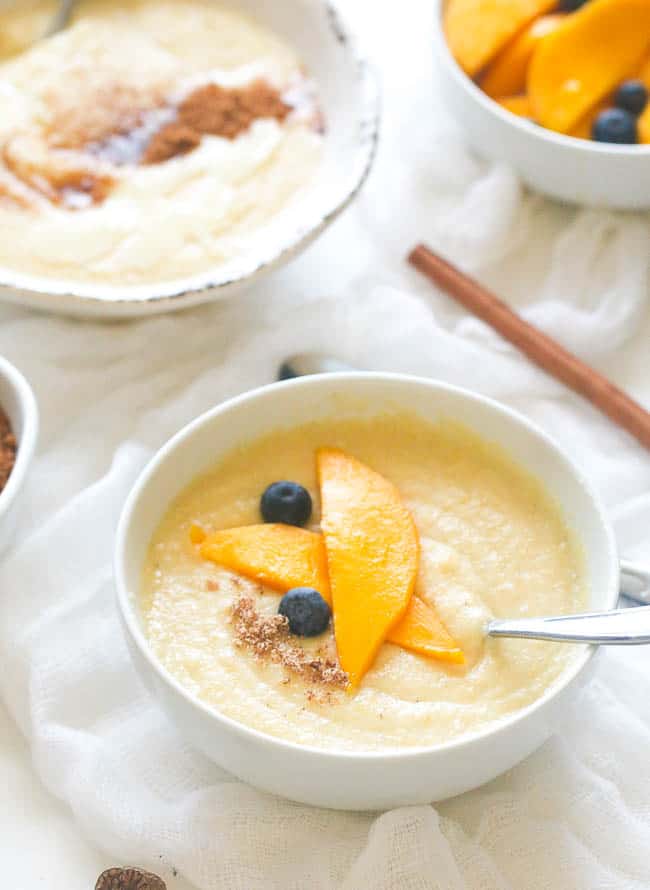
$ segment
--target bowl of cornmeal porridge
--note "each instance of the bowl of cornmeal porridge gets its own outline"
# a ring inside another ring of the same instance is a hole
[[[612,533],[594,491],[556,446],[529,422],[490,400],[441,383],[386,374],[337,374],[289,381],[238,397],[198,418],[166,444],[143,473],[126,503],[117,534],[115,565],[119,607],[132,656],[144,680],[181,734],[220,765],[262,789],[309,804],[348,809],[374,809],[444,799],[486,782],[527,756],[552,733],[586,675],[592,649],[534,641],[485,638],[485,626],[492,617],[551,615],[614,607],[618,594],[619,573]]]
[[[249,0],[78,0],[71,24],[58,35],[40,39],[55,7],[55,0],[25,0],[0,5],[0,92],[3,110],[0,132],[0,296],[49,310],[109,316],[142,314],[190,306],[234,291],[290,258],[317,236],[355,196],[371,167],[377,135],[378,99],[372,74],[335,7],[327,0],[280,4]]]

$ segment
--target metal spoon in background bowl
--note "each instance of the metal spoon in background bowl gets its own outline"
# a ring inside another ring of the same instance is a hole
[[[597,644],[639,644],[650,642],[650,610],[624,608],[620,610],[596,614],[547,618],[494,621],[488,627],[488,634],[496,636],[528,636],[532,638],[590,642]],[[358,369],[331,356],[314,353],[303,353],[291,356],[284,360],[278,370],[278,381],[322,373],[353,372]],[[650,605],[650,570],[636,563],[626,560],[620,560],[621,578],[621,597],[636,604]],[[614,619],[611,626],[603,629],[603,621],[605,617]],[[625,615],[629,620],[623,621]]]
[[[324,373],[353,372],[358,369],[333,357],[322,354],[310,353],[292,355],[280,364],[277,376],[279,381],[305,376]]]
[[[77,0],[59,0],[58,8],[45,32],[44,37],[50,37],[66,28],[70,21],[72,14],[77,3]]]

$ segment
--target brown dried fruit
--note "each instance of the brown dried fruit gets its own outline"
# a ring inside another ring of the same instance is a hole
[[[96,881],[95,890],[166,890],[166,884],[161,878],[154,874],[134,867],[114,867],[103,872]]]

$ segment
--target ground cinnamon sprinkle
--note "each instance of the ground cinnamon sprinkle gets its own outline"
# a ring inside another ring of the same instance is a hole
[[[99,162],[105,161],[117,166],[136,164],[157,164],[192,151],[199,145],[204,134],[233,140],[249,128],[256,119],[264,118],[284,121],[293,108],[283,101],[279,91],[261,79],[245,86],[228,88],[212,83],[195,88],[176,107],[154,91],[142,92],[119,86],[97,88],[84,92],[84,100],[73,110],[64,104],[44,134],[44,140],[23,137],[11,140],[2,147],[2,158],[7,171],[16,181],[18,187],[10,189],[5,182],[0,182],[0,199],[30,206],[20,189],[72,210],[81,209],[103,203],[118,182]]]
[[[12,431],[10,423],[5,413],[0,409],[0,492],[4,489],[15,464],[17,445],[16,439]]]
[[[161,128],[151,139],[142,159],[143,164],[159,163],[178,155],[187,153],[198,145],[203,135],[210,135],[233,139],[249,128],[256,119],[269,117],[283,122],[291,110],[290,106],[283,102],[278,91],[268,84],[261,80],[244,87],[226,88],[212,83],[196,88],[179,105],[176,119]]]
[[[97,78],[90,77],[88,83],[80,76],[73,92],[66,87],[46,90],[44,101],[49,113],[44,136],[50,146],[58,149],[79,150],[91,145],[97,145],[117,134],[128,134],[138,127],[148,113],[165,105],[165,89],[141,88],[102,79],[97,71]]]
[[[166,125],[153,136],[142,157],[142,164],[154,164],[163,162],[177,156],[183,155],[188,153],[198,146],[201,140],[201,134],[182,123],[173,122]]]
[[[101,204],[107,197],[114,185],[114,180],[105,174],[93,173],[84,170],[72,171],[52,184],[55,190],[55,197],[51,200],[55,203],[67,205],[74,210],[79,202],[74,197],[85,196],[91,204]],[[85,207],[85,203],[81,202],[80,206]]]
[[[287,619],[282,615],[261,616],[255,607],[253,599],[249,596],[240,596],[233,606],[232,616],[236,645],[249,649],[257,658],[266,659],[283,666],[287,672],[298,676],[303,680],[325,689],[344,688],[348,685],[349,677],[333,658],[315,657],[292,642]],[[312,690],[307,690],[307,697],[312,701],[316,696]]]
[[[201,133],[233,139],[250,127],[254,120],[261,118],[273,118],[282,122],[292,109],[283,102],[277,90],[262,80],[258,80],[244,87],[234,88],[225,88],[213,83],[199,87],[189,94],[179,107],[179,121]]]
[[[97,169],[82,153],[56,149],[48,150],[43,142],[28,136],[18,136],[9,140],[1,149],[1,157],[6,169],[5,177],[11,176],[22,187],[57,205],[65,206],[73,210],[100,203],[107,197],[114,184],[113,178],[104,170]]]

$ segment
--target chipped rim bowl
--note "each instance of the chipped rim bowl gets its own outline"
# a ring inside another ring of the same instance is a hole
[[[38,433],[38,412],[36,400],[32,390],[25,377],[7,360],[0,356],[0,406],[6,413],[16,437],[18,445],[15,464],[5,487],[0,494],[0,550],[10,542],[12,510],[16,505],[17,497],[25,482],[28,470],[33,458],[36,446]]]
[[[305,62],[316,83],[328,125],[324,138],[325,157],[314,184],[297,197],[291,207],[290,220],[280,235],[261,243],[261,249],[237,262],[237,269],[224,270],[217,267],[188,278],[137,285],[98,284],[22,274],[0,266],[0,298],[55,313],[113,318],[152,314],[190,307],[232,295],[293,258],[322,233],[353,200],[369,174],[376,151],[379,130],[380,100],[377,79],[337,4],[328,0],[296,0],[289,4],[270,3],[265,0],[223,0],[225,5],[249,15],[288,42]]]
[[[444,744],[376,752],[348,752],[311,747],[276,738],[224,716],[187,690],[158,660],[146,638],[137,600],[142,570],[151,537],[175,497],[226,453],[274,430],[328,418],[375,416],[391,411],[411,411],[434,423],[440,416],[462,422],[487,439],[502,445],[518,462],[536,475],[562,506],[567,521],[584,544],[592,609],[613,609],[618,597],[619,570],[613,533],[597,494],[580,472],[549,437],[523,417],[485,397],[432,380],[390,374],[342,373],[301,378],[262,388],[227,401],[191,422],[158,451],[135,483],[121,514],[113,555],[119,612],[131,655],[141,677],[179,732],[197,749],[241,779],[264,790],[310,805],[352,810],[377,810],[444,799],[484,784],[526,757],[548,738],[575,705],[576,693],[588,676],[594,650],[586,646],[578,650],[557,679],[536,701],[487,727]]]
[[[451,53],[444,34],[443,17],[446,0],[434,0],[434,59],[445,103],[457,121],[470,147],[480,156],[494,162],[502,162],[512,167],[528,186],[548,196],[566,203],[615,209],[637,210],[650,208],[650,145],[612,145],[574,138],[551,131],[528,121],[506,110],[484,93],[460,67]]]

